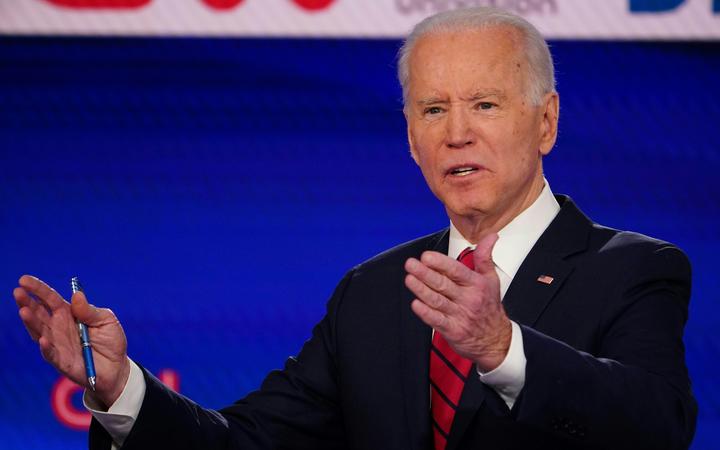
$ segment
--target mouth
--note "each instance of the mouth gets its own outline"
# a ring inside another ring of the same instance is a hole
[[[447,173],[452,176],[459,177],[464,177],[470,175],[479,171],[481,167],[473,165],[464,165],[462,166],[457,166],[450,169]]]

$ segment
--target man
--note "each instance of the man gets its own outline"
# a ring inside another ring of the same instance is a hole
[[[405,42],[399,57],[399,77],[403,88],[410,149],[432,192],[443,202],[451,222],[450,228],[392,249],[348,271],[328,303],[327,313],[297,357],[288,360],[283,370],[270,373],[258,391],[220,411],[207,410],[171,391],[127,357],[125,335],[111,310],[90,307],[82,293],[74,294],[71,306],[38,279],[24,275],[14,293],[25,326],[49,362],[79,384],[86,385],[74,321],[75,317],[90,327],[98,376],[96,393],[86,393],[86,404],[94,413],[90,442],[92,448],[328,448],[388,449],[527,448],[687,448],[692,438],[696,410],[685,365],[682,338],[689,294],[690,266],[682,252],[668,243],[592,224],[567,197],[554,197],[542,173],[542,161],[556,141],[559,108],[550,53],[536,29],[519,17],[486,7],[439,14],[420,23]]]

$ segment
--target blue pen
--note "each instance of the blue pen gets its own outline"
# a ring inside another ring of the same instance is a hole
[[[82,349],[82,353],[84,362],[87,380],[90,387],[95,392],[96,380],[96,376],[91,344],[89,337],[87,326],[81,322],[77,322]],[[72,293],[83,292],[83,289],[79,281],[78,277],[73,277],[71,280]]]

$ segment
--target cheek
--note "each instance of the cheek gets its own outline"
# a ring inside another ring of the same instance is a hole
[[[529,121],[525,120],[520,120],[513,124],[512,131],[505,136],[511,136],[510,140],[507,144],[509,151],[515,154],[515,160],[520,164],[525,165],[534,159],[539,148],[539,143],[536,138],[535,129]]]
[[[429,170],[437,158],[437,154],[441,139],[437,134],[433,128],[427,127],[422,127],[424,128],[417,129],[412,133],[412,137],[415,156],[423,171]]]
[[[527,171],[529,167],[533,165],[536,158],[537,151],[530,140],[523,133],[508,130],[507,134],[500,135],[494,141],[496,145],[492,146],[491,163],[494,164],[502,178],[511,179],[521,175]]]

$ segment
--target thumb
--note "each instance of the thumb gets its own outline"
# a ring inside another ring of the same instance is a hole
[[[85,295],[83,292],[77,292],[72,295],[71,302],[71,310],[72,314],[78,321],[90,326],[98,325],[101,321],[101,315],[99,310],[94,306],[89,304]]]
[[[492,258],[492,251],[498,239],[498,233],[491,233],[484,236],[478,241],[475,251],[473,253],[474,270],[479,273],[484,274],[493,271],[494,273],[494,264]]]

